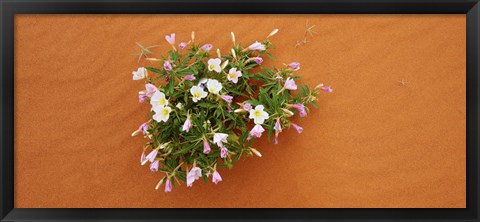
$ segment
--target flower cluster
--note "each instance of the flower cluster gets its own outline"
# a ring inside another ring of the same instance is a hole
[[[267,50],[273,47],[269,39],[279,31],[275,30],[262,42],[257,41],[245,47],[235,42],[235,35],[231,33],[233,46],[227,55],[221,55],[220,50],[212,53],[213,44],[196,44],[193,31],[189,42],[180,42],[177,50],[175,33],[165,36],[166,41],[173,47],[162,59],[147,58],[151,62],[159,62],[158,67],[141,67],[133,72],[133,80],[144,80],[144,89],[139,92],[138,99],[140,103],[148,103],[152,106],[146,121],[131,136],[142,134],[149,140],[144,146],[140,161],[142,165],[149,163],[151,172],[161,172],[163,177],[156,186],[157,190],[163,183],[165,192],[170,192],[176,182],[184,181],[189,188],[195,181],[201,178],[206,182],[210,176],[213,183],[218,184],[223,179],[216,169],[224,167],[230,168],[244,154],[261,156],[260,152],[251,146],[255,138],[260,138],[265,132],[269,139],[274,135],[274,144],[278,143],[279,135],[284,128],[293,127],[299,134],[303,131],[302,127],[292,122],[289,118],[297,114],[301,117],[306,117],[308,112],[307,103],[316,106],[316,98],[320,90],[332,93],[332,88],[319,84],[312,91],[305,85],[297,83],[299,76],[294,75],[300,68],[300,63],[293,62],[280,68],[271,69],[261,66],[266,56],[275,59]]]

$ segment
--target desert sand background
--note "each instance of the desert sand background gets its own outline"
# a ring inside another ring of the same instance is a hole
[[[15,208],[160,208],[183,207],[279,207],[334,208],[462,208],[466,207],[465,174],[466,120],[465,15],[16,15],[15,20]],[[197,42],[211,43],[225,52],[231,48],[230,32],[234,30],[238,41],[245,45],[262,39],[276,27],[281,30],[271,41],[278,47],[271,52],[277,57],[275,62],[265,57],[265,64],[279,66],[296,60],[303,66],[298,73],[310,87],[322,82],[333,87],[334,94],[322,93],[319,98],[320,109],[314,109],[300,124],[305,130],[299,135],[292,129],[281,134],[279,146],[263,140],[254,146],[263,153],[263,158],[251,157],[239,161],[232,170],[221,169],[223,181],[217,185],[197,181],[193,187],[176,186],[171,194],[154,190],[155,185],[163,175],[150,173],[149,168],[140,166],[139,161],[144,139],[129,136],[144,120],[148,105],[137,103],[137,91],[144,89],[141,81],[132,81],[131,72],[149,62],[137,63],[137,41],[145,45],[161,45],[153,50],[157,58],[169,48],[163,36],[173,32],[177,33],[177,42],[189,40],[191,30],[195,31]],[[302,40],[307,22],[317,33],[304,45],[295,48],[296,40]]]

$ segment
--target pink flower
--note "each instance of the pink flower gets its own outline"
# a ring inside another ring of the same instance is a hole
[[[211,148],[209,144],[207,139],[204,139],[204,148],[203,153],[205,154],[209,154],[211,150]]]
[[[146,90],[146,96],[148,97],[152,97],[154,93],[158,91],[158,90],[156,86],[152,84],[148,83],[150,84],[146,84],[145,86]]]
[[[141,131],[142,131],[142,132],[144,135],[147,134],[148,127],[148,123],[144,123],[142,124],[141,124],[139,128],[137,129]]]
[[[296,90],[297,88],[297,86],[294,80],[289,77],[288,77],[286,81],[285,82],[285,83],[284,87],[289,90]]]
[[[333,92],[333,88],[332,90],[329,86],[325,86],[321,87],[322,90],[326,92],[330,92],[329,93]]]
[[[191,187],[194,181],[199,179],[200,178],[202,174],[201,173],[201,169],[198,167],[193,167],[187,175],[187,180],[186,178],[187,186],[187,187]]]
[[[291,69],[296,70],[300,68],[300,63],[296,62],[293,62],[288,65]]]
[[[172,186],[171,182],[169,178],[166,179],[165,190],[163,191],[167,192],[171,192],[172,188]]]
[[[222,179],[220,175],[216,170],[213,174],[212,178],[212,182],[216,184],[217,184],[222,181]]]
[[[303,117],[307,116],[307,113],[303,104],[297,103],[299,104],[295,104],[291,106],[296,109],[297,109],[297,110],[299,113],[301,117]]]
[[[228,103],[231,103],[233,99],[233,97],[228,95],[221,95],[220,97],[225,101]]]
[[[183,50],[188,44],[186,42],[182,42],[179,44],[179,48]]]
[[[200,48],[204,51],[210,51],[212,49],[213,45],[211,44],[206,44],[204,45]]]
[[[256,41],[256,42],[250,45],[247,49],[249,50],[253,50],[264,51],[266,49],[265,45],[261,44],[260,42]]]
[[[191,81],[195,80],[197,78],[193,75],[186,75],[184,78],[184,80]]]
[[[168,35],[165,36],[165,38],[170,45],[176,44],[175,43],[175,33],[172,33],[170,36]]]
[[[277,136],[280,132],[282,132],[281,124],[280,122],[280,118],[277,118],[277,120],[275,124],[274,129],[276,133]]]
[[[148,98],[147,95],[143,94],[139,94],[138,99],[139,99],[139,103],[142,103]]]
[[[221,151],[220,154],[221,158],[226,158],[228,154],[228,149],[225,147],[221,147]]]
[[[164,69],[167,71],[171,71],[172,70],[172,66],[170,62],[169,61],[165,61],[163,67],[164,65]]]
[[[190,127],[191,129],[191,124],[190,115],[187,115],[187,118],[183,125],[182,130],[186,132],[189,132]]]
[[[154,150],[152,151],[146,156],[146,160],[151,161],[149,162],[154,162],[156,157],[158,153],[158,150]]]
[[[298,133],[302,133],[303,130],[304,129],[296,124],[292,123],[292,125]]]
[[[278,144],[278,136],[280,132],[282,132],[281,124],[280,122],[280,118],[278,118],[277,117],[276,122],[274,126],[275,133],[274,144]]]
[[[228,139],[228,134],[222,133],[215,133],[213,138],[213,142],[219,146],[219,147],[223,147],[223,143],[228,143],[227,137]]]
[[[246,103],[243,105],[243,109],[247,111],[250,111],[252,109],[252,105],[248,103]]]
[[[248,137],[247,140],[249,140],[253,137],[260,138],[262,134],[265,130],[260,124],[256,124],[252,129],[250,132]]]
[[[152,162],[150,166],[150,170],[154,173],[158,171],[159,163],[159,161],[157,160],[153,162],[153,164]]]
[[[261,57],[255,57],[254,60],[257,64],[261,64],[263,62],[263,58]]]

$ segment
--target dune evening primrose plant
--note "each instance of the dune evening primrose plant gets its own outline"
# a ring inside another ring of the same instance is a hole
[[[165,36],[165,40],[171,47],[167,54],[158,59],[154,58],[146,58],[153,67],[141,67],[132,72],[133,80],[140,81],[144,84],[138,95],[139,102],[149,104],[150,108],[145,122],[140,124],[137,130],[131,136],[142,135],[148,140],[144,146],[139,160],[142,165],[148,165],[152,173],[161,174],[161,178],[155,189],[163,186],[165,192],[171,192],[176,184],[186,183],[186,187],[192,187],[198,179],[217,184],[223,180],[217,169],[225,167],[229,168],[244,155],[262,157],[261,153],[252,146],[254,140],[265,137],[277,144],[281,141],[280,134],[291,127],[300,134],[304,129],[296,122],[292,122],[292,117],[297,116],[301,118],[307,117],[309,110],[307,105],[317,106],[316,99],[320,91],[333,92],[333,88],[320,84],[312,89],[299,82],[300,76],[296,75],[300,68],[300,63],[294,62],[278,67],[268,68],[263,65],[266,58],[275,58],[268,52],[273,46],[269,39],[279,31],[275,29],[262,41],[256,41],[245,46],[236,42],[234,32],[230,33],[233,44],[232,48],[225,50],[229,54],[221,55],[220,49],[214,50],[212,43],[197,43],[193,31],[190,40],[186,40],[174,33]],[[175,48],[176,38],[181,41]]]

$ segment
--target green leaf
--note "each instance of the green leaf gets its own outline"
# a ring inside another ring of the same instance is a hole
[[[275,61],[275,57],[271,54],[270,53],[266,53],[267,56],[273,61]]]
[[[157,68],[151,67],[145,67],[145,69],[148,69],[146,70],[151,71],[157,73],[162,73],[162,70]]]

